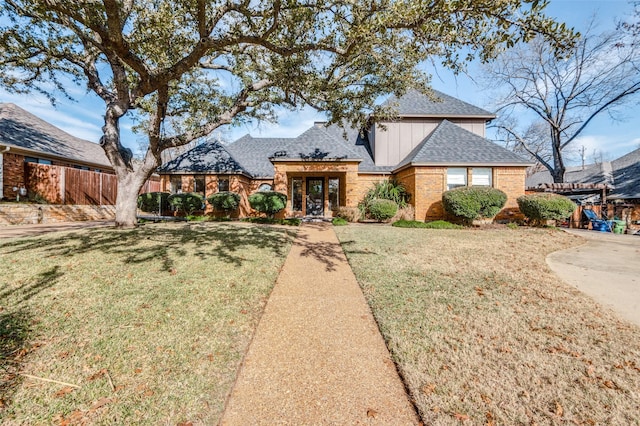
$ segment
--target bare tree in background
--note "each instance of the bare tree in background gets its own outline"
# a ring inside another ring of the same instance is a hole
[[[635,47],[635,38],[622,31],[594,35],[592,25],[571,50],[559,57],[554,54],[553,48],[540,38],[527,45],[521,45],[502,54],[487,67],[487,86],[497,90],[497,113],[502,118],[494,123],[499,138],[516,151],[524,152],[548,170],[556,183],[563,182],[566,168],[566,161],[572,144],[596,116],[606,113],[614,120],[624,119],[619,108],[634,100],[640,91],[640,52]]]

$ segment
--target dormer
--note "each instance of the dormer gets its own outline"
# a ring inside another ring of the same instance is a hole
[[[368,138],[376,166],[396,166],[445,119],[481,137],[485,137],[486,123],[495,118],[494,114],[433,89],[433,99],[412,89],[400,98],[393,97],[386,101],[385,105],[394,107],[398,113],[398,119],[394,121],[384,121],[376,123],[369,131]]]

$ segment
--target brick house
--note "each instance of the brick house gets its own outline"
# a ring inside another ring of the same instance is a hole
[[[0,103],[0,199],[14,200],[18,195],[19,190],[29,185],[28,164],[38,164],[54,166],[61,166],[84,170],[90,170],[96,172],[113,173],[113,170],[103,150],[98,144],[75,137],[50,124],[12,103]],[[47,175],[47,179],[60,179],[59,176]],[[47,182],[37,182],[42,184]]]
[[[261,189],[272,189],[287,194],[288,200],[284,216],[304,217],[309,216],[331,217],[338,207],[356,207],[366,193],[376,182],[392,178],[402,183],[410,194],[416,220],[435,220],[445,217],[441,201],[443,192],[454,187],[470,185],[490,186],[503,190],[508,196],[507,204],[499,216],[507,219],[517,211],[516,198],[525,192],[525,169],[532,164],[485,138],[486,123],[495,117],[492,113],[439,92],[434,91],[439,100],[434,101],[416,91],[411,91],[398,99],[392,98],[386,102],[397,109],[398,120],[375,123],[363,131],[318,123],[295,138],[254,138],[247,135],[226,146],[217,142],[207,142],[183,154],[159,168],[162,190],[170,192],[197,192],[207,196],[217,191],[231,190],[240,194],[242,201],[238,214],[242,217],[252,214],[246,196]]]

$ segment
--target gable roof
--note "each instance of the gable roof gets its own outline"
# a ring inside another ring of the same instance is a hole
[[[494,143],[447,120],[443,120],[440,124],[401,161],[396,168],[397,170],[409,165],[441,165],[456,166],[479,165],[494,166],[499,165],[506,166],[510,165],[521,166],[531,165],[532,163],[509,150]]]
[[[473,117],[489,119],[495,118],[495,114],[483,109],[465,102],[436,90],[431,89],[436,99],[436,101],[412,88],[399,98],[392,96],[381,105],[386,106],[390,106],[394,108],[400,117],[443,117],[452,118]]]
[[[50,124],[12,103],[0,103],[0,145],[14,147],[29,151],[35,155],[39,154],[84,163],[88,163],[111,168],[110,162],[99,144],[75,137]]]
[[[216,141],[212,141],[203,143],[188,151],[158,168],[158,172],[183,173],[208,173],[249,174],[249,172],[238,163],[229,153],[222,144]]]

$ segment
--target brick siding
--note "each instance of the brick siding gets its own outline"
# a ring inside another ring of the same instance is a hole
[[[24,165],[24,156],[8,152],[3,154],[3,198],[10,200],[15,200],[18,194],[17,191],[12,190],[14,187],[19,188],[25,186]]]

